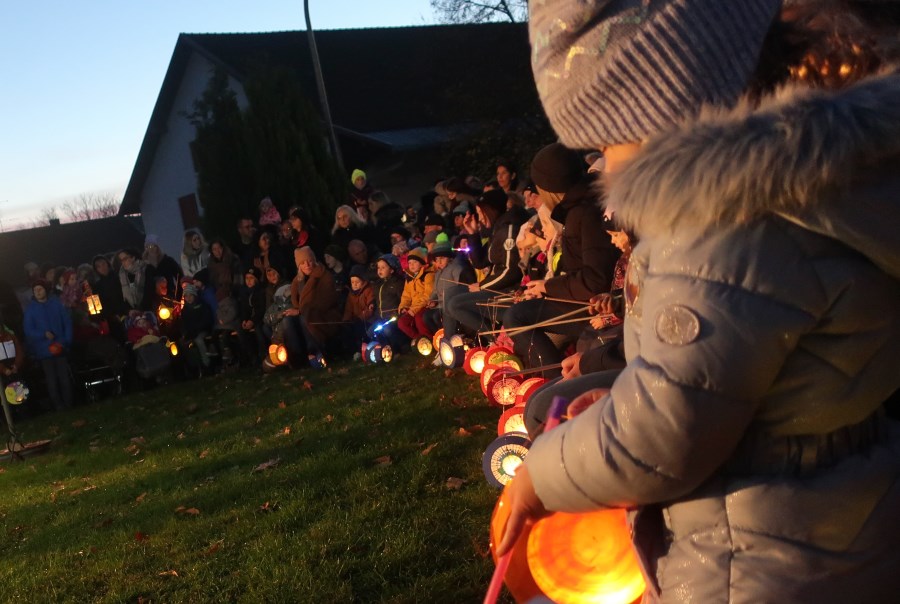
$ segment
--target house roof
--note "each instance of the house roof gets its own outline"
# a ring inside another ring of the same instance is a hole
[[[140,218],[116,216],[87,221],[52,225],[43,227],[0,233],[0,247],[3,251],[3,261],[0,265],[0,279],[18,286],[25,283],[24,264],[30,261],[41,265],[46,263],[55,265],[76,267],[82,263],[90,263],[95,255],[113,252],[130,246],[139,250],[143,248],[145,238]],[[171,254],[177,251],[167,250]]]
[[[408,148],[411,135],[440,140],[452,124],[523,115],[539,107],[529,63],[530,50],[525,24],[492,23],[390,28],[316,31],[315,36],[332,118],[337,132],[350,133],[391,146],[395,142]],[[245,34],[180,34],[120,209],[120,215],[139,212],[140,195],[191,53],[198,52],[242,82],[259,65],[285,66],[295,71],[314,104],[319,106],[307,33],[298,31]]]

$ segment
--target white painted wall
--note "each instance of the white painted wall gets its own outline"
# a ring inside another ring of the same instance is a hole
[[[178,203],[178,198],[197,192],[197,181],[190,151],[190,143],[195,137],[195,130],[183,113],[192,113],[194,100],[201,96],[207,85],[213,66],[211,62],[194,52],[190,59],[166,123],[166,132],[162,135],[141,195],[142,202],[141,211],[146,233],[158,235],[162,249],[176,260],[180,260],[184,230]],[[231,88],[236,91],[239,106],[243,109],[248,104],[242,87],[236,80],[230,79]]]

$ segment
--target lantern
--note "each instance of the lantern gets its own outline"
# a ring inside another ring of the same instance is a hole
[[[382,348],[379,362],[386,363],[390,363],[393,358],[393,354],[392,349],[390,345],[385,344]]]
[[[463,365],[465,372],[469,375],[475,375],[480,374],[484,367],[485,357],[485,348],[481,347],[474,347],[467,350],[466,353]]]
[[[272,364],[277,367],[285,364],[288,359],[287,351],[284,345],[280,344],[270,344],[268,351],[269,353],[269,359]]]
[[[505,367],[513,371],[518,371],[519,367],[515,362],[507,360],[508,361],[503,361],[498,364],[490,364],[486,363],[480,375],[480,383],[483,394],[486,396],[488,395],[488,382],[495,371],[502,367]]]
[[[7,402],[14,405],[22,404],[27,398],[30,392],[28,388],[22,382],[16,381],[7,385],[4,392]]]
[[[177,356],[179,352],[179,350],[175,342],[171,341],[166,344],[170,353],[173,357]]]
[[[376,333],[384,329],[389,324],[397,321],[397,317],[394,316],[389,319],[377,325],[373,329],[373,333]]]
[[[504,361],[510,361],[514,363],[511,366],[515,367],[517,371],[522,370],[524,366],[520,359],[514,355],[512,351],[506,347],[500,346],[492,346],[487,350],[485,360],[486,364],[493,364],[498,365],[503,364]]]
[[[86,297],[86,302],[89,314],[92,315],[97,315],[101,313],[103,309],[100,299],[99,295],[94,294]]]
[[[455,346],[451,342],[451,340],[443,339],[440,344],[439,352],[442,364],[446,367],[451,368],[455,368],[461,366],[465,357],[465,350],[463,345]]]
[[[363,341],[361,345],[360,356],[363,364],[368,364],[367,349],[368,343]]]
[[[11,339],[6,341],[0,342],[0,361],[15,360],[16,356],[16,349],[15,342]]]
[[[531,529],[527,542],[527,560],[535,583],[549,599],[560,604],[628,604],[640,598],[645,589],[645,582],[632,543],[626,520],[626,512],[621,509],[604,509],[592,512],[571,514],[558,512],[536,522]]]
[[[533,393],[548,381],[544,378],[538,377],[532,377],[522,381],[517,391],[515,403],[517,405],[525,405]]]
[[[516,405],[508,409],[502,414],[498,423],[498,436],[502,436],[511,433],[519,433],[527,436],[527,431],[524,420],[524,406]]]
[[[439,350],[441,341],[444,339],[444,329],[440,327],[432,337],[432,345],[434,350]]]
[[[63,346],[59,342],[55,342],[50,343],[48,347],[50,353],[54,356],[59,356],[63,354],[64,350]]]
[[[431,338],[426,336],[421,336],[415,343],[415,347],[419,353],[423,356],[428,356],[434,351],[434,347]]]
[[[497,488],[502,488],[511,481],[519,467],[523,463],[531,442],[526,436],[519,434],[507,434],[496,439],[488,446],[483,455],[482,464],[482,469],[489,484]]]
[[[459,334],[455,334],[449,338],[449,341],[452,347],[465,347],[465,342],[462,335]]]
[[[487,382],[486,395],[489,402],[493,405],[506,407],[514,405],[516,401],[516,396],[522,380],[520,376],[514,375],[510,375],[514,371],[510,368],[506,367],[502,367],[494,372]]]
[[[527,552],[528,539],[531,529],[531,524],[526,524],[523,529],[513,548],[509,565],[503,581],[516,602],[527,602],[542,594],[534,580],[528,565]],[[504,488],[496,503],[491,517],[490,528],[490,547],[496,565],[497,559],[495,551],[501,541],[510,514],[509,495],[509,489]]]
[[[165,321],[169,320],[172,315],[172,310],[165,306],[160,306],[158,310],[158,315],[161,321]]]

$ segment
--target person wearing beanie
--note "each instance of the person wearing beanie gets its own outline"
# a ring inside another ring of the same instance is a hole
[[[895,162],[900,150],[900,76],[897,71],[900,16],[892,2],[791,1],[781,13],[781,0],[697,0],[582,2],[531,3],[529,25],[536,84],[547,115],[563,145],[605,151],[604,202],[623,228],[637,234],[624,289],[626,367],[620,372],[570,378],[569,421],[536,438],[507,491],[510,515],[497,555],[510,551],[525,523],[550,511],[583,512],[614,506],[628,508],[634,541],[647,581],[644,602],[892,602],[900,585],[900,522],[900,427],[886,415],[886,402],[900,386],[900,238],[900,183]]]
[[[475,271],[463,253],[457,254],[451,245],[448,236],[442,233],[438,236],[435,244],[428,254],[434,269],[434,288],[429,300],[428,307],[424,315],[425,324],[432,333],[436,332],[439,328],[444,328],[444,333],[455,334],[458,328],[456,320],[444,311],[449,301],[458,294],[465,294],[468,290],[467,285],[476,282]]]
[[[49,396],[56,411],[67,409],[73,407],[74,391],[70,368],[67,357],[73,340],[72,316],[57,297],[48,295],[52,286],[45,280],[35,280],[32,286],[33,299],[24,310],[23,329],[29,357],[40,364]]]
[[[266,290],[261,272],[255,266],[244,271],[243,278],[243,284],[238,290],[238,303],[240,327],[237,331],[240,341],[240,348],[242,355],[241,361],[244,366],[253,367],[259,366],[266,353],[268,343],[263,328],[266,309]]]
[[[349,343],[351,351],[358,351],[362,342],[366,339],[366,334],[375,312],[374,291],[369,281],[367,270],[358,264],[350,271],[350,290],[344,310],[343,320],[346,324],[342,340],[345,344]]]
[[[280,213],[271,198],[267,196],[260,201],[258,206],[259,214],[258,223],[261,228],[267,226],[272,227],[279,228],[283,222]]]
[[[351,184],[352,184],[350,204],[359,217],[364,221],[368,221],[369,213],[368,202],[370,197],[375,191],[374,187],[368,182],[366,173],[362,170],[357,168],[352,171],[351,176]]]
[[[373,326],[384,325],[377,333],[371,326],[368,332],[369,339],[375,339],[382,342],[391,344],[396,352],[404,349],[409,346],[405,335],[397,327],[395,323],[389,323],[390,319],[398,316],[399,307],[405,284],[405,272],[401,267],[399,259],[392,254],[383,254],[376,262],[377,279],[373,286],[374,301],[375,305]]]
[[[407,259],[409,267],[408,276],[398,308],[399,316],[397,323],[398,328],[412,340],[422,336],[431,336],[433,333],[425,323],[425,314],[434,286],[434,272],[428,265],[428,254],[426,249],[421,246],[410,251]]]
[[[176,299],[180,298],[181,291],[178,289],[181,279],[184,275],[182,268],[179,262],[165,252],[160,248],[159,239],[156,235],[147,235],[143,255],[143,259],[146,263],[154,268],[154,272],[157,279],[161,277],[165,279],[168,295]]]
[[[486,276],[479,282],[469,285],[468,292],[454,296],[446,305],[445,309],[455,320],[474,332],[492,328],[494,315],[489,307],[480,305],[497,295],[513,292],[519,285],[522,276],[516,244],[516,237],[521,227],[528,219],[527,213],[520,207],[506,208],[507,193],[500,189],[493,189],[482,194],[476,202],[476,215],[470,214],[465,217],[463,224],[465,234],[469,236],[469,250],[468,257],[474,268],[483,270]],[[487,240],[487,247],[482,242],[482,237]]]
[[[436,213],[432,213],[427,216],[423,224],[423,234],[427,235],[432,232],[440,232],[444,230],[445,222],[442,216]]]
[[[305,247],[293,251],[298,271],[291,288],[291,301],[293,307],[285,312],[285,319],[290,325],[285,331],[285,343],[292,367],[296,367],[301,348],[305,349],[308,361],[321,356],[325,353],[328,341],[338,333],[341,314],[340,302],[332,274],[324,265],[319,264],[311,248]],[[302,341],[291,339],[297,334],[302,335]]]
[[[619,253],[605,230],[603,212],[591,192],[591,179],[585,174],[582,156],[557,142],[543,147],[535,156],[531,166],[532,177],[543,205],[549,209],[552,222],[563,225],[560,238],[561,256],[555,268],[555,276],[548,279],[534,279],[527,282],[523,301],[514,304],[503,313],[503,326],[513,329],[548,321],[572,311],[572,302],[588,302],[592,297],[609,291],[615,266]],[[513,336],[514,350],[530,367],[560,363],[564,355],[549,334],[561,336],[569,341],[575,341],[584,328],[583,324],[575,322],[525,331]],[[544,371],[544,377],[557,377],[560,373],[559,369]]]
[[[210,370],[212,361],[206,338],[211,334],[215,324],[215,317],[214,312],[204,299],[198,286],[193,282],[187,282],[182,286],[183,300],[183,306],[181,310],[181,326],[182,350],[194,349],[199,360],[201,373]]]

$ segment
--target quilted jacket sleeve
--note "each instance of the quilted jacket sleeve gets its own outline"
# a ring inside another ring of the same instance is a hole
[[[673,269],[654,272],[652,262],[641,278],[639,298],[627,319],[626,330],[631,330],[629,363],[614,384],[610,394],[575,419],[538,438],[526,458],[538,496],[549,510],[584,511],[606,505],[625,506],[670,500],[692,491],[728,459],[754,416],[759,400],[766,394],[801,335],[815,327],[816,319],[810,311],[784,302],[765,288],[756,288],[752,278],[716,279],[700,271],[690,274]],[[671,266],[691,266],[689,250]]]

